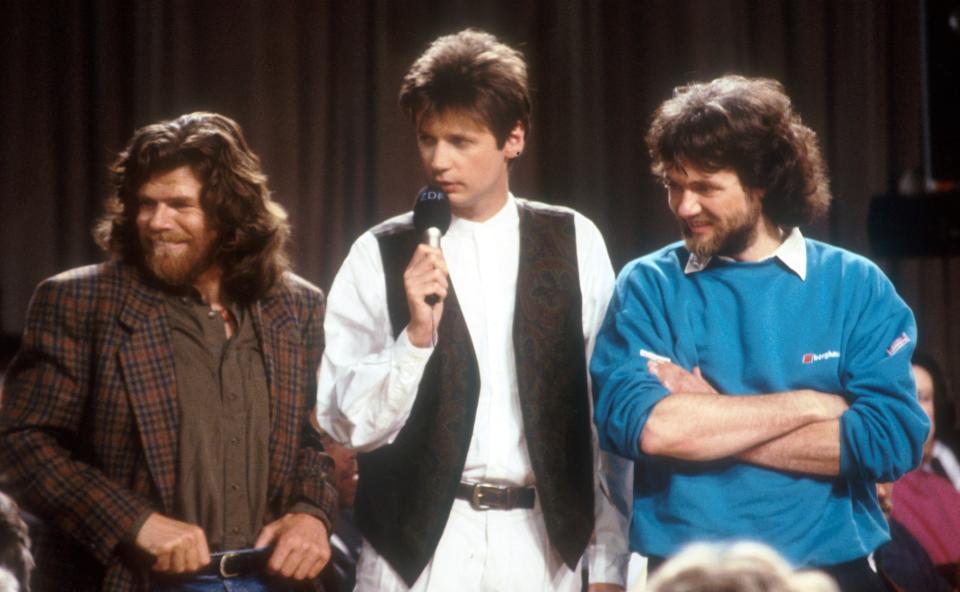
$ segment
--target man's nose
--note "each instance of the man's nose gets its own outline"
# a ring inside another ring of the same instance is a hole
[[[174,213],[173,209],[162,203],[151,208],[149,214],[148,225],[149,229],[158,231],[168,229],[172,226],[172,222]]]
[[[449,168],[450,164],[450,147],[444,142],[438,142],[433,148],[430,157],[430,166],[433,172],[441,172]]]
[[[682,190],[678,197],[675,209],[677,216],[681,218],[688,218],[698,215],[702,210],[697,194],[693,191],[687,190]]]

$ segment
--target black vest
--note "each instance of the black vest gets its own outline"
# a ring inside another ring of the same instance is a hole
[[[526,440],[550,542],[568,566],[575,568],[594,530],[594,483],[591,442],[591,426],[582,325],[582,310],[573,215],[564,212],[537,208],[521,203],[519,264],[513,333],[519,395]],[[444,529],[464,467],[474,425],[481,380],[473,346],[454,289],[450,288],[439,327],[437,345],[425,368],[411,414],[393,443],[358,456],[360,478],[354,515],[362,534],[411,586],[432,557]],[[410,319],[401,277],[419,241],[411,225],[391,228],[377,235],[384,267],[388,305],[394,337],[406,327]]]

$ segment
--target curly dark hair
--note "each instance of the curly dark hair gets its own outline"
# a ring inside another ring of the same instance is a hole
[[[662,179],[670,168],[683,168],[686,163],[709,174],[726,168],[733,170],[746,188],[765,190],[763,213],[775,224],[788,228],[810,223],[828,210],[831,198],[826,168],[815,133],[803,123],[777,80],[728,75],[706,83],[695,83],[676,88],[672,97],[656,110],[646,141],[652,160],[651,171]]]
[[[498,148],[502,148],[510,133],[519,121],[525,131],[529,133],[531,107],[526,64],[520,52],[504,44],[491,34],[473,29],[467,29],[454,34],[440,37],[414,62],[403,80],[399,95],[400,108],[416,124],[422,116],[440,114],[448,110],[459,110],[475,115],[490,129],[496,140]]]
[[[213,249],[213,260],[223,271],[222,286],[227,297],[237,302],[248,303],[259,299],[278,283],[289,266],[286,248],[290,233],[286,212],[271,197],[259,158],[249,147],[240,126],[230,118],[216,113],[195,112],[138,129],[110,169],[113,192],[105,201],[105,214],[94,227],[94,236],[98,244],[114,257],[136,265],[143,265],[143,255],[136,223],[138,207],[137,192],[152,176],[188,165],[202,185],[200,205],[217,236]]]

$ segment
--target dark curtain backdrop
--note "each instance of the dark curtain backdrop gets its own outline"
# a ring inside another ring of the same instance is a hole
[[[62,269],[103,259],[88,233],[107,190],[105,168],[136,127],[196,109],[216,110],[239,120],[262,159],[278,200],[288,209],[294,225],[293,255],[297,270],[326,289],[353,239],[375,222],[408,209],[421,180],[412,130],[396,108],[396,92],[405,69],[433,37],[469,26],[484,28],[521,47],[530,61],[535,113],[527,151],[513,173],[512,188],[518,194],[575,207],[591,217],[605,234],[615,267],[678,236],[663,195],[651,179],[642,138],[651,112],[677,84],[729,72],[780,78],[808,124],[818,132],[829,161],[836,200],[829,216],[806,233],[870,255],[865,221],[871,196],[891,190],[901,172],[921,166],[919,0],[643,0],[567,2],[548,0],[328,0],[29,1],[3,0],[0,24],[0,74],[3,84],[0,172],[0,333],[18,334],[34,284]],[[920,323],[922,347],[935,351],[956,380],[960,338],[954,294],[960,292],[960,269],[955,258],[879,261],[916,311]]]

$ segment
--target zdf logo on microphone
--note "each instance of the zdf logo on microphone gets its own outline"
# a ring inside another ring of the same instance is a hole
[[[442,200],[446,198],[445,194],[441,191],[430,190],[426,190],[421,192],[419,196],[419,200],[430,201],[435,201]]]

